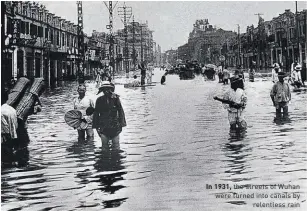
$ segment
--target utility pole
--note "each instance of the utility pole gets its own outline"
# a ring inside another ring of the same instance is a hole
[[[106,1],[104,1],[104,3],[107,8],[109,12],[109,25],[106,26],[107,29],[109,29],[109,59],[110,63],[109,64],[112,68],[112,72],[113,78],[114,80],[115,72],[115,67],[114,50],[114,43],[113,26],[113,11],[117,4],[117,2],[116,1],[114,8],[111,0],[110,2],[109,0],[108,5]]]
[[[240,26],[241,25],[237,24],[238,28],[238,63],[240,67],[241,65],[241,47],[240,32]]]
[[[124,60],[126,72],[126,75],[128,78],[129,74],[129,57],[128,40],[128,32],[127,23],[131,17],[132,15],[132,7],[127,7],[124,1],[124,6],[118,8],[118,14],[121,18],[122,21],[124,25],[124,35],[125,39],[124,56]]]
[[[85,55],[84,50],[84,41],[83,26],[83,22],[82,5],[82,1],[77,1],[78,22],[77,34],[78,38],[78,51],[79,57],[77,60],[78,76],[78,80],[79,84],[82,83],[84,83],[84,59]]]
[[[141,62],[145,61],[144,60],[144,55],[143,40],[143,34],[144,36],[143,32],[143,28],[146,28],[147,26],[147,24],[143,25],[145,24],[140,24],[141,34]],[[147,33],[144,34],[147,35]]]
[[[258,13],[253,15],[257,15],[258,17],[258,37],[257,42],[258,40],[257,49],[257,60],[256,64],[259,68],[259,63],[261,59],[260,46],[259,44],[260,40],[260,32],[259,23],[262,13]]]
[[[298,16],[297,5],[297,1],[295,1],[296,9],[296,29],[297,43],[297,47],[298,51],[297,49],[298,54],[296,56],[296,60],[299,62],[297,63],[302,63],[302,61],[299,61],[300,56],[298,55],[300,54],[299,51],[299,25]]]
[[[143,27],[144,26],[140,25],[141,31],[141,64],[143,61]]]
[[[5,46],[5,39],[6,41],[5,32],[5,27],[7,27],[7,24],[5,23],[5,19],[6,5],[4,1],[1,1],[1,61],[2,69],[5,65],[5,61],[6,62],[4,50]],[[4,85],[4,83],[7,79],[7,75],[6,71],[2,70],[1,73],[1,84]],[[4,91],[3,89],[2,92]]]
[[[135,24],[134,17],[133,15],[133,20],[132,25],[133,29],[132,27],[133,31],[133,55],[132,53],[133,57],[134,72],[136,68],[136,61],[135,46]]]

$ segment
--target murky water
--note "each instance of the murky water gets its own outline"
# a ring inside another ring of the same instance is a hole
[[[116,210],[262,210],[254,207],[252,203],[265,202],[300,202],[300,208],[291,208],[291,210],[304,210],[306,206],[306,163],[307,112],[306,103],[307,92],[292,93],[292,103],[288,106],[292,122],[280,125],[273,123],[275,113],[269,95],[272,82],[258,80],[253,83],[246,83],[246,92],[249,99],[245,114],[249,130],[244,134],[230,134],[226,111],[219,102],[212,100],[213,96],[221,94],[227,87],[212,81],[205,82],[201,76],[189,81],[180,81],[177,76],[167,76],[166,86],[158,84],[154,87],[126,89],[121,85],[116,86],[116,91],[120,96],[126,114],[127,126],[121,134],[119,146],[102,147],[96,132],[94,141],[86,144],[77,144],[77,132],[64,123],[64,114],[72,108],[72,99],[77,96],[75,83],[67,83],[65,87],[47,93],[42,97],[43,111],[29,120],[29,132],[31,139],[27,166],[2,169],[2,210],[99,210],[111,208]],[[234,198],[216,199],[216,193],[265,193],[284,192],[280,190],[235,190],[215,189],[213,184],[244,185],[291,184],[301,186],[296,192],[301,194],[300,199],[258,199]],[[163,71],[156,70],[153,81],[159,81]],[[95,84],[88,83],[89,93],[96,93]],[[206,189],[206,184],[212,185],[214,189]],[[281,210],[277,208],[266,208],[263,210]]]

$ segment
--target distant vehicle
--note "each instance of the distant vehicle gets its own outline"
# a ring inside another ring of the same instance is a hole
[[[189,64],[184,64],[186,65],[182,65],[180,68],[179,75],[180,80],[185,80],[194,79],[195,77],[194,71],[194,67]]]

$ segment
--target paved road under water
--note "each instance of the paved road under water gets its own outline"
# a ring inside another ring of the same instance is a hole
[[[229,133],[227,113],[219,102],[212,100],[213,96],[220,94],[228,88],[214,81],[206,81],[201,77],[197,77],[193,80],[181,81],[175,76],[167,76],[166,86],[158,84],[154,87],[126,89],[121,85],[116,86],[116,92],[120,94],[128,125],[121,134],[120,147],[101,148],[100,138],[95,134],[95,141],[84,144],[77,144],[77,132],[64,123],[64,113],[72,108],[72,100],[76,95],[76,83],[67,83],[65,87],[46,92],[42,98],[43,112],[29,119],[30,146],[27,166],[2,169],[2,210],[99,210],[113,208],[112,210],[185,210],[258,210],[253,203],[264,202],[286,203],[291,202],[300,202],[300,208],[291,208],[291,210],[303,210],[306,205],[306,160],[306,123],[307,117],[306,92],[292,93],[292,101],[289,107],[292,122],[278,125],[273,123],[274,111],[269,95],[272,82],[258,80],[253,83],[246,82],[246,92],[249,99],[245,114],[248,125],[247,133],[241,135]],[[290,190],[301,195],[299,199],[259,199],[233,198],[216,199],[216,193],[262,193],[267,194],[285,192],[277,189],[259,190],[234,190],[234,184],[238,185],[253,184],[251,185],[284,184],[300,185],[300,189]],[[233,190],[215,189],[214,184],[228,184]],[[153,81],[159,81],[163,71],[156,70]],[[88,82],[88,90],[92,93],[96,92],[95,85]],[[277,208],[266,208],[263,210],[281,210]],[[211,185],[213,189],[206,189],[206,184]]]

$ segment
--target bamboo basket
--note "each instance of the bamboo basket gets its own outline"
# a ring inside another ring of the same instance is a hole
[[[15,108],[18,104],[20,100],[24,94],[26,90],[30,85],[30,80],[24,77],[20,77],[22,78],[19,78],[14,87],[10,92],[8,98],[7,104]]]
[[[32,86],[27,89],[24,95],[16,108],[17,116],[19,119],[26,120],[27,118],[31,113],[35,103],[39,96],[42,94],[44,86],[44,79],[42,78],[35,78],[33,83]]]

